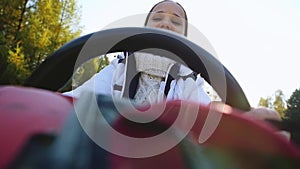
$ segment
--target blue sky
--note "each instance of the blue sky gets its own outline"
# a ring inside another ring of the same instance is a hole
[[[291,95],[293,91],[300,88],[299,64],[300,52],[300,0],[212,0],[208,1],[200,0],[178,0],[186,10],[190,23],[202,33],[208,40],[213,47],[219,59],[229,70],[240,84],[244,91],[252,107],[256,107],[260,97],[272,96],[277,89],[281,89],[287,98]],[[106,26],[114,22],[123,18],[146,13],[158,1],[154,0],[78,0],[78,2],[81,7],[81,25],[84,26],[83,35],[100,30]]]

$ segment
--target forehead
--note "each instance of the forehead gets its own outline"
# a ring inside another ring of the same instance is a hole
[[[185,13],[183,9],[177,4],[174,2],[163,2],[161,3],[154,7],[155,8],[151,11],[154,12],[165,13],[175,15],[181,18],[185,18]]]

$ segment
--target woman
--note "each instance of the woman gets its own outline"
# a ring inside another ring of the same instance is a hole
[[[125,57],[125,59],[115,59],[106,67],[81,86],[70,92],[64,93],[78,98],[82,91],[92,91],[98,94],[111,95],[115,97],[126,97],[131,99],[138,104],[145,105],[156,103],[165,100],[172,100],[177,99],[193,101],[198,103],[205,104],[210,103],[210,99],[202,87],[204,81],[199,75],[197,76],[193,71],[186,67],[178,64],[173,60],[163,57],[147,53],[135,52],[133,56]],[[160,2],[153,6],[145,20],[145,27],[157,28],[175,32],[181,35],[187,36],[187,16],[183,7],[178,3],[168,0]],[[134,70],[128,70],[134,68]]]
[[[162,57],[144,53],[136,52],[133,57],[127,57],[124,59],[115,59],[106,67],[81,86],[70,92],[64,93],[78,98],[82,91],[91,91],[97,94],[112,95],[115,97],[125,97],[133,99],[136,103],[143,104],[147,104],[156,103],[165,100],[178,99],[192,101],[206,105],[210,103],[211,100],[202,87],[204,81],[199,75],[194,77],[194,73],[189,68],[176,64],[172,60]],[[187,36],[188,21],[186,13],[183,7],[178,3],[168,0],[164,0],[153,6],[146,18],[144,26],[149,27],[162,29],[175,32],[181,35]],[[278,112],[267,109],[254,108],[250,111],[245,113],[245,115],[262,120],[270,119],[277,120],[281,120]],[[134,67],[136,68],[129,78],[126,73],[128,67]],[[177,74],[177,77],[173,77],[168,74]]]

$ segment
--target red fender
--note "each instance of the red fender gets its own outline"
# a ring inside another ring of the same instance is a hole
[[[66,118],[73,108],[72,99],[53,92],[34,88],[12,87],[0,87],[0,168],[7,166],[19,153],[24,145],[33,135],[41,133],[52,133],[56,134],[60,132],[64,123]],[[234,152],[237,158],[245,152],[255,155],[270,156],[277,156],[300,160],[300,152],[298,148],[283,138],[275,134],[275,128],[261,121],[254,120],[243,116],[240,111],[226,105],[223,108],[217,105],[213,105],[205,106],[182,101],[170,101],[163,113],[157,120],[158,123],[166,125],[172,125],[178,114],[183,108],[189,106],[198,107],[198,115],[189,135],[197,143],[200,134],[209,114],[221,114],[222,116],[217,125],[216,129],[212,134],[205,142],[200,144],[206,146]],[[125,158],[112,155],[110,160],[113,168],[122,168],[126,164],[143,168],[154,168],[158,166],[158,162],[166,162],[164,166],[171,166],[174,168],[184,168],[185,163],[180,154],[181,149],[177,146],[164,154],[146,159],[139,159]],[[114,128],[128,136],[141,137],[147,137],[158,134],[157,126],[154,125],[152,130],[148,128],[147,132],[142,128],[138,127],[134,124],[130,125],[126,119],[122,118],[115,122]],[[136,145],[129,147],[115,138],[112,143],[118,148],[124,146],[128,149],[141,148]],[[155,112],[150,111],[146,116],[154,116]],[[245,164],[249,164],[249,156],[245,156],[248,157]],[[179,130],[181,126],[176,126]],[[254,161],[259,159],[254,157]]]
[[[167,105],[165,110],[153,125],[144,127],[121,117],[115,124],[115,129],[124,134],[129,136],[141,138],[154,136],[164,131],[156,124],[163,124],[167,126],[172,126],[180,111],[184,110],[185,107],[198,107],[198,115],[193,126],[188,135],[191,140],[197,145],[208,147],[221,150],[232,156],[236,163],[240,165],[241,168],[259,168],[258,165],[263,165],[266,161],[267,157],[273,160],[276,159],[288,159],[294,162],[300,161],[300,151],[298,147],[280,135],[276,134],[277,129],[267,123],[260,120],[251,119],[243,115],[241,111],[224,104],[214,103],[208,106],[205,106],[183,101],[170,101]],[[157,168],[158,164],[157,164],[160,160],[165,161],[162,168],[184,168],[184,161],[180,155],[180,150],[178,146],[176,146],[169,151],[163,154],[156,156],[142,159],[128,158],[112,155],[111,160],[112,167],[117,169],[122,168],[124,164],[131,165],[131,167],[150,169],[151,168]],[[209,114],[212,115],[221,115],[220,121],[214,121],[217,123],[209,123],[210,127],[216,126],[214,131],[207,140],[202,143],[198,142],[199,135],[202,131],[203,127],[207,120]],[[129,150],[138,149],[145,151],[146,147],[139,147],[139,145],[128,143],[116,138],[112,142],[117,150],[126,148]],[[148,111],[146,116],[155,117],[156,112]],[[181,126],[175,126],[180,130]],[[155,106],[161,107],[159,104]]]
[[[45,133],[57,134],[61,129],[66,119],[67,115],[71,112],[73,105],[69,100],[57,93],[52,92],[40,89],[8,86],[0,87],[0,161],[0,168],[2,168],[9,164],[16,156],[21,151],[22,147],[28,141],[30,137],[36,134]]]

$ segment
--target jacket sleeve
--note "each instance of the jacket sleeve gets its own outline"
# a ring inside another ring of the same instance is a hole
[[[204,81],[204,79],[199,75],[196,80],[196,82],[198,90],[199,103],[207,105],[208,104],[211,102],[211,98],[209,96],[205,91],[203,87]]]
[[[179,75],[180,75],[178,79],[172,81],[171,83],[169,92],[167,96],[167,100],[184,100],[191,101],[206,105],[210,103],[211,101],[210,97],[208,95],[203,88],[204,80],[199,74],[196,78],[195,80],[194,78],[187,76],[193,72],[188,68],[184,66],[181,66],[180,69]]]

